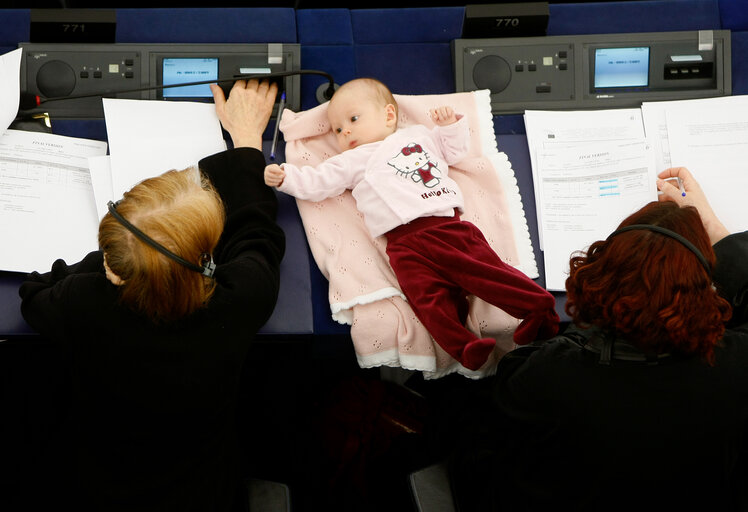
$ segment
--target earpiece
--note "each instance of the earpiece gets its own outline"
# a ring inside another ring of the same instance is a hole
[[[165,247],[154,240],[147,235],[128,221],[117,212],[116,208],[119,202],[115,203],[110,200],[107,205],[109,213],[121,224],[143,242],[160,252],[169,258],[194,271],[200,273],[206,277],[213,278],[214,273],[216,266],[211,256],[206,253],[201,253],[200,257],[201,267],[186,260],[170,251]]]

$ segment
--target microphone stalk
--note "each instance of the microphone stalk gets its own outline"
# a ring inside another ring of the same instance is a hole
[[[239,80],[279,78],[296,75],[314,74],[324,76],[329,81],[329,85],[324,94],[327,99],[331,98],[334,92],[334,80],[332,76],[324,71],[316,70],[294,70],[294,71],[248,74],[240,74],[234,75],[230,78],[164,85],[160,85],[129,89],[109,91],[47,98],[43,98],[37,95],[30,93],[22,92],[19,110],[29,110],[48,102],[95,97],[109,97],[119,94],[139,92],[197,85],[230,83]]]

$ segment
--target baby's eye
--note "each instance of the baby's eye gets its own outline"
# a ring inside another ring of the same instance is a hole
[[[354,122],[358,120],[359,116],[352,116],[351,118],[351,122]]]

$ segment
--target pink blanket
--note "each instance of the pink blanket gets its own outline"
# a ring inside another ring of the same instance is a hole
[[[473,379],[493,373],[501,356],[515,347],[512,336],[519,320],[473,296],[467,326],[480,337],[494,337],[497,341],[496,349],[485,365],[477,371],[467,370],[438,346],[415,316],[401,292],[385,252],[385,237],[371,238],[349,190],[340,195],[320,202],[296,200],[313,256],[322,273],[329,281],[329,298],[332,317],[339,322],[351,325],[351,335],[360,367],[390,366],[422,371],[425,378],[437,378],[456,371]],[[461,187],[466,201],[463,219],[472,222],[481,229],[492,247],[503,260],[536,279],[538,272],[514,172],[505,154],[498,152],[493,127],[489,92],[485,90],[467,93],[412,96],[395,95],[399,108],[399,127],[417,123],[433,126],[428,114],[429,108],[447,104],[469,119],[472,141],[469,154],[463,161],[449,169],[449,174]],[[286,141],[286,160],[295,165],[315,165],[340,152],[327,120],[327,103],[298,114],[286,109],[283,113],[280,127]]]

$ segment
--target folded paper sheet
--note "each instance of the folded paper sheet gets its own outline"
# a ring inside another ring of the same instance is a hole
[[[481,337],[497,338],[497,347],[488,362],[478,371],[467,370],[433,342],[429,334],[415,316],[401,293],[385,252],[386,238],[371,239],[350,191],[320,202],[297,201],[312,253],[323,274],[328,278],[331,313],[336,321],[351,325],[351,334],[359,363],[361,367],[390,366],[423,371],[425,378],[435,378],[456,372],[475,379],[493,372],[500,357],[515,346],[511,338],[519,320],[472,296],[467,326]],[[461,187],[466,201],[464,219],[478,225],[500,258],[534,278],[539,276],[514,172],[506,156],[497,150],[488,90],[444,95],[395,96],[399,106],[399,126],[403,127],[416,123],[433,126],[428,113],[430,108],[447,104],[469,119],[472,143],[469,154],[463,161],[449,169],[450,174]],[[294,165],[315,165],[340,152],[326,116],[327,103],[303,112],[284,111],[280,127],[286,141],[286,160]]]
[[[104,98],[103,104],[110,147],[111,197],[97,197],[97,206],[105,205],[107,201],[120,199],[125,192],[144,179],[159,175],[171,169],[181,169],[196,165],[200,159],[226,149],[219,121],[213,104],[181,101],[129,100]]]

